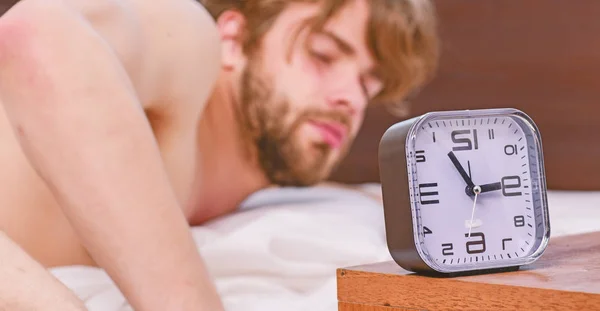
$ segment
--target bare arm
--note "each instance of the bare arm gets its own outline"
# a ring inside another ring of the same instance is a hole
[[[172,190],[150,127],[128,77],[112,50],[75,11],[57,1],[25,0],[0,19],[0,95],[15,132],[29,160],[51,189],[92,256],[110,274],[136,310],[222,310],[218,296],[194,244],[187,224]]]
[[[75,294],[69,290],[23,250],[2,232],[0,232],[0,276],[0,310],[24,311],[25,310],[68,311],[79,311],[86,310],[83,302],[77,298]]]

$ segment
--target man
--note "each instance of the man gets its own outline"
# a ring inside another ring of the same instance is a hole
[[[0,99],[5,110],[0,119],[1,166],[0,181],[0,282],[0,307],[14,310],[48,308],[64,310],[83,308],[76,298],[47,274],[44,268],[61,265],[98,265],[107,271],[136,310],[221,310],[220,300],[193,242],[188,228],[231,212],[250,194],[268,186],[308,186],[324,180],[344,155],[360,127],[368,103],[397,102],[431,76],[438,55],[433,11],[427,0],[252,0],[204,0],[202,4],[194,0],[23,0],[0,18]],[[40,291],[34,295],[30,292],[32,286]]]

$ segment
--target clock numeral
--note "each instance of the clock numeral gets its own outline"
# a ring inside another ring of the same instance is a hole
[[[433,233],[429,228],[424,226],[423,228],[424,232],[424,235],[431,234]]]
[[[506,155],[518,155],[518,151],[516,143],[515,145],[507,145],[504,147],[504,151]]]
[[[504,196],[510,197],[511,196],[518,196],[522,195],[522,192],[518,191],[514,192],[509,192],[506,190],[510,189],[514,189],[522,187],[521,186],[521,180],[519,176],[506,176],[501,179],[502,188],[502,192]]]
[[[488,131],[490,141],[491,140],[495,139],[495,136],[494,129],[489,129]]]
[[[461,144],[461,146],[457,146],[453,147],[453,151],[465,151],[469,150],[478,149],[478,142],[477,131],[475,128],[473,131],[469,130],[456,130],[451,132],[451,136],[452,140],[455,144]],[[457,137],[460,135],[467,135],[470,137]],[[473,140],[471,140],[471,133],[473,136]]]
[[[473,254],[482,253],[486,251],[485,237],[483,233],[479,232],[473,232],[475,233],[471,233],[471,238],[479,238],[478,240],[474,240],[466,242],[466,249],[468,254]],[[468,232],[465,236],[465,237],[469,237]]]
[[[447,244],[442,244],[442,254],[445,256],[449,256],[454,255],[453,248],[453,244],[451,243],[445,243]]]
[[[502,240],[502,250],[505,250],[505,243],[509,241],[512,241],[512,238],[506,238]]]
[[[419,150],[415,152],[416,156],[416,161],[417,163],[426,162],[426,158],[424,154],[426,152],[423,150]]]
[[[439,195],[438,191],[435,191],[435,188],[437,188],[438,184],[436,183],[429,183],[425,184],[419,184],[420,203],[424,205],[431,204],[437,204],[440,202],[439,199],[431,199],[427,200],[426,198],[424,201],[424,197],[432,196],[436,196]],[[423,192],[423,188],[434,188],[430,191],[426,192]]]
[[[525,220],[524,216],[520,215],[521,216],[515,216],[514,219],[514,223],[515,227],[524,227],[525,225]]]

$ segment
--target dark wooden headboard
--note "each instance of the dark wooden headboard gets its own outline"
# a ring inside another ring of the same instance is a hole
[[[600,1],[596,0],[477,0],[436,0],[440,23],[440,30],[443,47],[441,62],[437,77],[412,100],[410,117],[435,110],[513,107],[522,110],[531,116],[540,128],[545,155],[548,188],[552,189],[575,190],[600,190]],[[377,152],[379,140],[386,129],[400,119],[379,107],[368,110],[364,126],[349,156],[334,175],[333,180],[351,183],[379,182]]]

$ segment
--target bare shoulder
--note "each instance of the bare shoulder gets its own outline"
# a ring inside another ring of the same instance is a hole
[[[11,11],[29,12],[30,20],[36,22],[43,20],[51,24],[53,19],[61,19],[60,14],[52,14],[46,8],[60,6],[80,16],[82,21],[96,33],[101,40],[107,44],[125,69],[142,105],[148,110],[154,110],[156,115],[175,112],[181,115],[194,115],[193,109],[199,112],[203,106],[198,104],[206,100],[217,78],[220,67],[220,40],[215,22],[205,8],[194,0],[59,0],[21,0]],[[68,36],[68,29],[63,29],[56,36]]]
[[[143,102],[162,112],[178,111],[186,115],[193,114],[193,109],[201,109],[198,103],[206,100],[218,75],[220,67],[220,38],[214,21],[206,9],[195,0],[106,0],[102,1],[92,0],[66,0],[79,9],[95,28],[113,47],[120,57],[130,73]]]
[[[220,37],[215,22],[206,9],[197,0],[153,0],[153,6],[145,5],[148,22],[145,33],[151,37],[149,44],[154,46],[150,61],[155,61],[166,66],[158,70],[163,78],[161,84],[165,101],[171,102],[175,101],[184,106],[180,111],[192,112],[187,109],[194,109],[199,112],[208,97],[217,79],[221,66],[221,54]],[[143,5],[151,1],[143,0],[130,0]]]
[[[220,41],[215,22],[204,7],[194,0],[63,0],[63,2],[81,14],[116,54],[128,73],[143,105],[159,112],[174,111],[190,115],[190,109],[202,109],[197,104],[206,100],[218,75],[220,55]]]

